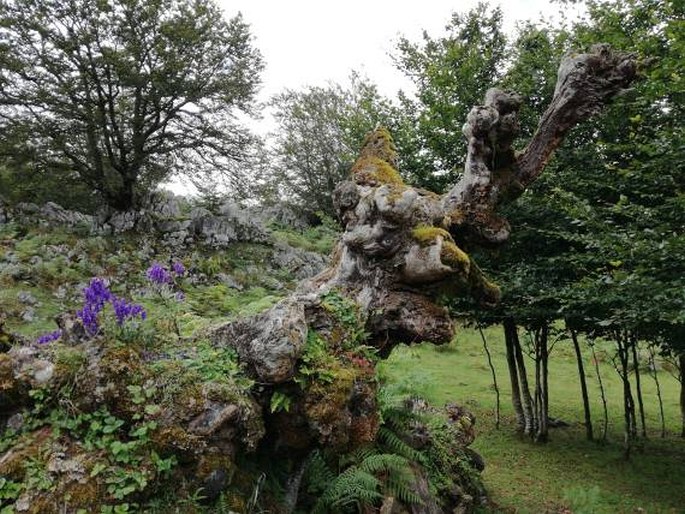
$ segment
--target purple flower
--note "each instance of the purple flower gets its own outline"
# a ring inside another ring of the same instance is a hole
[[[84,327],[90,336],[94,335],[98,332],[99,328],[98,315],[102,307],[98,307],[91,304],[85,304],[82,310],[77,311],[77,316],[82,322]]]
[[[121,327],[126,320],[136,318],[134,317],[139,317],[144,321],[146,318],[146,313],[144,309],[141,305],[129,303],[124,298],[113,297],[112,302],[117,324]]]
[[[37,338],[36,342],[39,344],[46,344],[60,339],[62,335],[62,332],[59,328],[58,330],[45,334]]]
[[[168,284],[173,282],[173,278],[167,269],[160,264],[156,262],[154,262],[151,267],[147,270],[146,275],[149,280],[153,283],[160,285]]]
[[[181,291],[180,291],[175,294],[175,298],[177,302],[183,302],[185,299],[185,294]]]
[[[186,269],[182,262],[178,261],[175,261],[171,266],[173,273],[179,277],[181,277],[185,275]]]
[[[99,329],[98,314],[104,307],[107,302],[111,302],[114,297],[104,280],[99,278],[93,278],[84,290],[84,296],[85,300],[83,308],[76,313],[81,320],[86,330],[91,336],[96,334]]]
[[[93,278],[88,286],[84,289],[84,293],[86,304],[100,306],[100,309],[107,302],[112,299],[112,295],[105,281],[99,278]]]

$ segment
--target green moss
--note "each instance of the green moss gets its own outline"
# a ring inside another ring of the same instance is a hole
[[[381,127],[366,135],[362,144],[362,149],[360,153],[360,157],[370,156],[374,156],[393,165],[397,159],[397,150],[391,135],[387,128]]]
[[[442,228],[422,224],[415,227],[411,233],[413,239],[423,246],[427,246],[433,244],[438,237],[442,237],[446,241],[452,241],[452,238],[448,231]]]
[[[470,257],[455,244],[450,241],[444,241],[441,251],[441,260],[450,267],[468,270],[471,262]]]
[[[360,157],[353,166],[352,171],[354,177],[357,183],[376,186],[384,184],[397,185],[405,185],[398,171],[390,164],[386,161],[378,157],[371,156]]]

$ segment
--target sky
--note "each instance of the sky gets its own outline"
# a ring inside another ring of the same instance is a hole
[[[411,84],[394,66],[391,57],[400,36],[419,42],[424,29],[433,37],[442,36],[453,12],[466,12],[477,5],[477,0],[217,0],[228,18],[242,12],[244,21],[250,25],[254,45],[262,54],[266,67],[262,75],[262,86],[258,100],[264,102],[285,89],[300,89],[307,86],[326,86],[330,81],[346,85],[352,71],[357,71],[377,85],[379,92],[389,98],[394,98],[400,89],[408,92],[412,90]],[[557,17],[559,6],[546,0],[510,0],[500,3],[494,0],[489,4],[502,6],[505,31],[512,33],[518,21]],[[277,128],[267,109],[260,120],[242,120],[255,132],[265,134]],[[194,188],[183,181],[177,179],[164,186],[178,193],[194,192]]]
[[[219,0],[220,4],[229,17],[241,12],[245,21],[250,24],[255,46],[261,51],[266,62],[260,99],[264,100],[286,88],[297,89],[309,85],[324,86],[330,81],[345,84],[352,70],[358,71],[376,83],[381,93],[392,98],[400,88],[407,89],[410,85],[394,67],[390,55],[401,35],[418,42],[424,29],[435,37],[443,34],[452,12],[465,12],[476,5],[478,0],[334,0]],[[560,6],[544,0],[510,0],[501,4],[504,13],[505,31],[513,30],[517,20],[539,19],[541,13],[548,17],[555,16]]]

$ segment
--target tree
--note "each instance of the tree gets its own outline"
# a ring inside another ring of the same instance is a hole
[[[239,166],[251,137],[236,121],[237,112],[251,113],[263,65],[259,52],[252,46],[248,27],[240,15],[226,21],[220,9],[210,0],[117,0],[110,2],[92,2],[88,0],[1,0],[0,7],[0,127],[6,134],[26,134],[9,152],[47,173],[70,177],[76,176],[114,208],[126,209],[136,204],[140,193],[176,173],[194,174],[202,166],[210,166],[237,180]]]
[[[481,101],[488,87],[496,83],[501,76],[506,58],[506,37],[502,30],[502,11],[498,8],[490,9],[484,2],[465,14],[453,13],[442,37],[434,38],[424,31],[422,41],[417,43],[401,37],[397,47],[396,66],[413,82],[416,89],[416,98],[403,94],[400,98],[406,114],[403,127],[394,134],[401,156],[400,168],[411,183],[436,191],[443,191],[448,184],[455,182],[464,166],[466,144],[461,133],[461,120],[465,120],[472,106]]]
[[[332,200],[333,192],[338,183],[346,178],[365,135],[380,124],[388,126],[396,115],[393,106],[379,94],[375,86],[360,76],[353,74],[349,89],[335,83],[325,87],[308,87],[301,91],[286,90],[274,97],[270,102],[278,128],[270,137],[270,161],[268,169],[271,176],[266,182],[277,182],[280,200],[286,199],[309,211],[320,211],[332,216],[336,215]]]
[[[632,83],[637,67],[632,55],[613,52],[605,44],[564,60],[559,71],[558,88],[535,134],[522,152],[516,154],[511,146],[517,132],[518,96],[495,88],[487,91],[484,104],[470,110],[464,130],[469,145],[463,178],[444,196],[406,185],[396,169],[398,158],[389,132],[381,128],[367,135],[350,177],[335,189],[334,203],[345,230],[332,256],[330,267],[300,286],[292,295],[254,317],[236,320],[201,331],[197,336],[210,341],[215,355],[227,351],[239,360],[239,367],[251,378],[246,384],[208,389],[207,396],[182,396],[190,413],[152,418],[166,424],[166,437],[183,456],[185,468],[198,478],[200,469],[218,469],[208,460],[227,451],[231,460],[219,469],[228,470],[243,449],[265,448],[269,466],[273,466],[274,455],[286,457],[285,475],[292,476],[314,449],[323,449],[334,457],[365,447],[381,436],[374,359],[387,355],[397,343],[421,341],[448,343],[454,335],[454,323],[438,300],[446,294],[470,294],[485,306],[498,303],[500,289],[489,281],[457,241],[493,246],[504,244],[509,234],[509,224],[493,212],[502,203],[515,198],[536,180],[561,140],[575,124],[583,122]],[[52,370],[56,352],[38,344],[33,354],[18,346],[0,358],[3,383],[3,415],[9,418],[33,401],[27,393],[40,376],[43,405],[65,385]],[[83,365],[94,377],[78,384],[89,400],[83,403],[92,411],[108,400],[123,404],[116,382],[127,392],[133,373],[120,371],[134,369],[142,382],[142,358],[135,345],[107,345],[108,355],[96,348],[84,358],[97,360],[98,365]],[[197,371],[174,365],[174,384],[185,384]],[[77,337],[79,324],[61,317],[65,342]],[[231,479],[227,470],[220,480],[213,471],[205,483],[220,489]],[[293,491],[287,491],[288,505],[297,505],[298,478]],[[452,474],[468,464],[465,458],[449,468]],[[449,489],[449,512],[455,509],[454,488]],[[165,352],[147,352],[146,360],[156,358]],[[93,395],[93,390],[105,390],[108,382],[110,394]],[[368,471],[384,473],[388,468],[375,466]],[[63,495],[63,490],[56,487],[46,494]],[[437,445],[440,452],[453,451]]]

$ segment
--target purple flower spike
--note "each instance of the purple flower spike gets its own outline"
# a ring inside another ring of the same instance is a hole
[[[122,326],[126,320],[136,318],[134,317],[139,317],[144,320],[146,317],[146,313],[144,309],[141,305],[129,303],[123,298],[114,297],[112,301],[112,305],[115,313],[116,321],[119,326]]]
[[[93,278],[88,286],[84,290],[84,294],[87,305],[98,305],[101,309],[104,304],[112,299],[112,295],[105,281],[99,278]]]
[[[171,267],[174,274],[180,277],[184,276],[186,269],[182,262],[178,261],[177,261],[173,263]]]
[[[160,264],[156,262],[154,262],[151,267],[147,270],[146,275],[149,280],[153,283],[161,285],[166,284],[172,283],[173,279],[169,271]]]
[[[62,332],[59,328],[58,330],[45,334],[37,338],[36,342],[39,344],[47,344],[55,341],[61,338]]]

